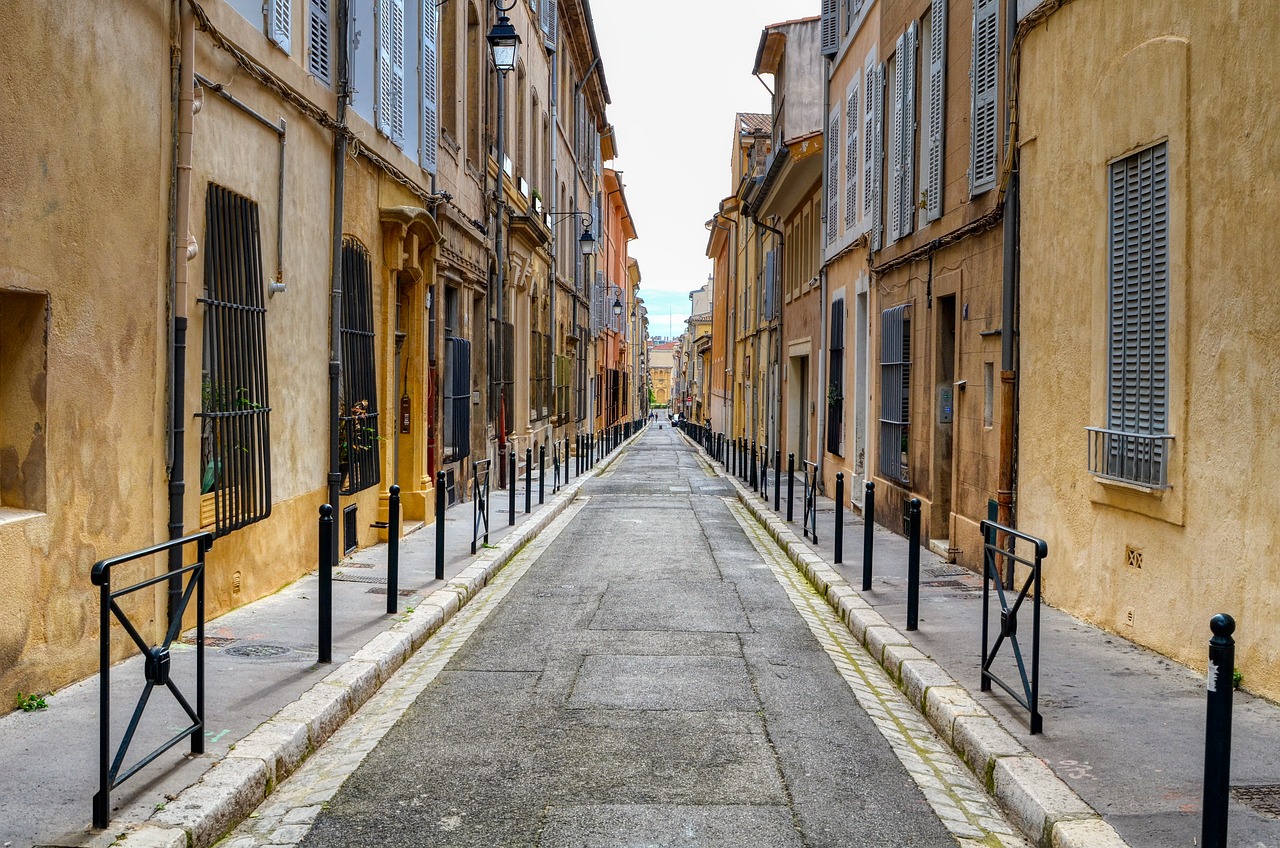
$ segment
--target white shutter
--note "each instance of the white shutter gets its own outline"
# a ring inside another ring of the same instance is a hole
[[[267,0],[265,8],[267,18],[266,22],[268,38],[287,54],[291,51],[291,6],[292,0]]]
[[[944,125],[946,90],[945,77],[946,66],[947,0],[932,0],[929,79],[928,144],[926,157],[926,220],[933,221],[942,216],[942,201],[944,154]]]
[[[548,50],[555,50],[557,46],[558,28],[558,0],[542,0],[542,28],[544,35],[545,45]]]
[[[904,237],[914,230],[916,199],[914,168],[916,160],[916,98],[918,23],[913,21],[904,35],[903,50],[899,61],[903,69],[903,87],[901,100],[903,104],[903,133],[898,150],[901,162],[902,186],[899,236]]]
[[[308,71],[318,80],[327,85],[331,83],[331,58],[329,0],[309,0],[307,40],[307,55]]]
[[[874,100],[875,66],[873,61],[869,61],[864,72],[864,132],[863,197],[863,218],[871,217],[873,197],[872,184],[874,145]]]
[[[846,231],[851,231],[856,223],[858,199],[857,192],[857,166],[861,152],[859,144],[859,127],[861,120],[858,99],[861,81],[856,74],[847,91],[846,108],[846,127],[847,137],[845,149],[845,207],[844,224]]]
[[[377,130],[388,137],[392,135],[392,123],[391,119],[393,96],[392,71],[392,44],[391,7],[393,0],[379,0],[377,7],[377,30],[378,48],[375,109]]]
[[[885,68],[884,64],[878,64],[875,69],[872,90],[873,113],[872,128],[874,141],[872,159],[872,251],[880,250],[883,242],[883,201],[884,119],[884,94]]]
[[[838,230],[839,206],[839,196],[841,133],[840,108],[836,108],[829,116],[829,134],[827,140],[827,202],[826,225],[826,244],[831,247],[836,241]]]
[[[994,187],[996,183],[998,125],[997,94],[999,58],[999,0],[976,0],[974,7],[972,81],[971,162],[970,178],[971,195],[976,195]]]
[[[435,0],[421,0],[422,24],[422,117],[420,163],[425,171],[434,174],[437,169],[439,118],[438,104],[439,100],[438,87],[439,59],[438,40],[438,8]]]
[[[888,203],[889,225],[889,241],[894,242],[902,236],[903,179],[902,152],[904,144],[904,92],[905,46],[906,34],[898,36],[894,60],[893,116],[890,140],[890,163],[892,173]]]
[[[839,50],[838,13],[838,0],[822,0],[821,9],[820,31],[821,35],[821,55],[828,56],[836,54]]]
[[[404,141],[405,68],[404,55],[405,36],[404,21],[404,0],[391,0],[391,26],[392,96],[391,119],[392,129],[391,136],[393,143],[402,148]]]

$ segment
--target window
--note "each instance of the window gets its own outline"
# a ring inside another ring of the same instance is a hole
[[[439,130],[439,37],[438,10],[435,0],[421,0],[422,43],[421,70],[422,95],[421,100],[422,113],[420,145],[420,162],[423,170],[434,174],[437,169]]]
[[[48,298],[45,294],[0,290],[0,507],[43,512],[46,508],[46,414]]]
[[[898,37],[896,53],[891,62],[893,117],[890,144],[890,161],[892,169],[892,179],[889,202],[890,240],[894,241],[904,237],[913,231],[914,198],[916,51],[918,32],[917,23],[912,22],[908,30]]]
[[[1161,143],[1110,165],[1108,393],[1107,429],[1090,428],[1090,470],[1103,476],[1156,488],[1167,488],[1166,446],[1168,383],[1168,188],[1167,143]]]
[[[860,155],[859,128],[862,118],[859,108],[858,96],[861,84],[859,75],[855,76],[848,89],[846,97],[846,130],[847,136],[845,146],[845,203],[844,226],[846,232],[851,232],[856,222],[858,201],[857,184],[857,168]]]
[[[389,138],[398,146],[404,146],[404,84],[405,76],[404,53],[404,0],[380,0],[378,7],[378,50],[376,115],[378,130]]]
[[[471,402],[471,341],[451,335],[445,338],[445,361],[444,380],[443,439],[446,461],[458,461],[470,456]]]
[[[883,204],[884,112],[885,65],[880,64],[875,66],[874,73],[868,72],[869,101],[871,112],[868,135],[871,141],[867,180],[870,184],[870,210],[872,218],[872,227],[871,250],[876,251],[881,249],[883,241]]]
[[[292,0],[267,0],[263,7],[266,14],[266,31],[268,38],[288,55],[291,47],[291,12]]]
[[[994,362],[985,362],[983,367],[984,383],[983,426],[989,428],[993,426],[994,406]]]
[[[825,211],[826,229],[825,245],[831,246],[836,243],[839,221],[840,173],[841,129],[840,108],[834,108],[829,117],[829,133],[826,141],[828,154],[827,159],[827,207]]]
[[[885,477],[905,484],[909,482],[908,473],[909,422],[910,402],[910,304],[903,304],[883,311],[881,333],[881,404],[879,458],[879,471]]]
[[[473,2],[466,7],[468,16],[466,49],[467,53],[466,101],[467,107],[467,155],[475,168],[481,168],[484,161],[483,144],[483,129],[482,82],[484,78],[485,43],[478,13]]]
[[[842,296],[831,303],[830,314],[829,337],[829,381],[827,395],[827,449],[830,453],[843,456],[844,365],[845,355],[845,301]]]
[[[343,393],[340,404],[339,458],[343,473],[342,494],[353,494],[380,483],[379,415],[375,353],[371,260],[365,247],[353,238],[347,238],[343,245],[343,281],[341,343]]]
[[[329,0],[309,0],[307,40],[307,61],[308,71],[319,81],[326,85],[331,84],[331,53]]]
[[[822,55],[829,56],[836,54],[839,50],[840,34],[838,27],[839,10],[838,5],[839,0],[822,0],[820,25],[821,51]]]
[[[542,0],[540,7],[541,27],[544,34],[544,42],[546,49],[555,50],[557,45],[558,27],[558,0]]]
[[[928,99],[926,125],[928,136],[924,142],[923,187],[926,221],[931,222],[940,218],[942,214],[942,195],[945,142],[945,130],[947,5],[946,0],[933,0],[928,20]]]
[[[270,476],[269,402],[258,204],[212,183],[207,193],[204,280],[205,296],[198,300],[205,306],[201,416],[201,477],[202,513],[210,516],[218,537],[268,517],[271,507]]]
[[[971,195],[977,195],[996,186],[996,172],[998,128],[997,93],[1000,39],[998,0],[975,0],[974,6],[972,76],[971,163],[970,176]]]

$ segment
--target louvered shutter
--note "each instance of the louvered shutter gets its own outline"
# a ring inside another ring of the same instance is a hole
[[[330,59],[331,55],[329,9],[329,0],[309,0],[307,39],[307,59],[308,71],[318,80],[327,85],[331,83]]]
[[[902,233],[903,181],[902,152],[904,144],[904,92],[905,44],[906,36],[904,32],[897,40],[894,65],[893,115],[891,129],[890,153],[891,181],[888,202],[889,226],[889,238],[890,244],[900,238]]]
[[[378,62],[377,68],[375,113],[378,131],[388,137],[392,135],[392,122],[391,118],[393,98],[392,41],[391,8],[393,0],[378,0],[377,13]]]
[[[836,109],[829,115],[829,134],[827,140],[827,202],[826,225],[826,244],[831,247],[836,241],[838,230],[839,204],[839,196],[841,133],[840,110]]]
[[[558,0],[542,0],[542,27],[545,45],[548,50],[553,50],[557,49],[558,29]]]
[[[291,51],[291,0],[267,0],[265,5],[267,34],[268,38],[287,54]]]
[[[863,217],[868,218],[872,215],[873,192],[874,120],[874,96],[875,66],[873,62],[868,62],[864,76],[864,133],[863,196]]]
[[[925,182],[926,202],[926,219],[931,222],[942,216],[943,167],[944,163],[944,136],[946,49],[947,27],[947,0],[932,0],[930,50],[928,129]]]
[[[910,304],[903,304],[882,311],[880,344],[881,350],[879,471],[891,479],[902,480],[906,477],[902,462],[902,442],[909,422],[910,350],[908,310]]]
[[[997,96],[999,52],[998,0],[976,0],[974,7],[972,78],[971,160],[970,181],[972,196],[995,187],[996,182],[997,143],[998,135]]]
[[[439,99],[438,90],[439,59],[438,40],[438,10],[435,0],[422,0],[422,120],[420,161],[422,169],[433,174],[437,172],[439,115],[438,106]]]
[[[404,140],[405,65],[404,58],[405,33],[404,26],[404,0],[391,0],[391,26],[392,96],[391,119],[392,129],[391,136],[393,143],[402,147]]]
[[[900,225],[899,236],[904,237],[914,231],[916,199],[914,168],[916,160],[916,97],[918,24],[913,21],[904,36],[903,49],[900,60],[903,71],[903,89],[902,93],[903,113],[903,133],[898,150],[901,162],[902,182]]]
[[[1110,169],[1110,318],[1108,428],[1129,434],[1154,435],[1167,433],[1168,355],[1168,188],[1167,145],[1163,143],[1114,163]],[[1149,482],[1164,479],[1160,473],[1164,458],[1163,441],[1116,437],[1110,441],[1111,471],[1125,478]]]
[[[857,170],[858,160],[861,154],[859,143],[859,126],[861,122],[858,99],[861,82],[856,74],[847,92],[846,107],[846,127],[847,137],[845,149],[845,210],[844,223],[846,231],[852,231],[856,222],[858,201],[857,190]]]
[[[838,16],[838,0],[822,0],[820,25],[821,41],[821,55],[828,56],[836,54],[839,48]]]
[[[874,141],[872,157],[872,251],[880,250],[883,242],[883,219],[884,101],[885,66],[879,63],[875,69],[872,91],[873,112],[872,127]]]

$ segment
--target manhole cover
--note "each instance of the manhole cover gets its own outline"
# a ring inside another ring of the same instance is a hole
[[[369,575],[354,575],[338,572],[333,577],[333,581],[338,582],[368,583],[379,584],[385,584],[387,578]]]
[[[204,638],[204,646],[211,648],[223,648],[238,641],[236,638],[228,637],[219,637],[206,635]],[[197,644],[197,639],[194,633],[183,637],[179,641],[186,644]]]
[[[223,650],[224,654],[240,657],[253,658],[264,658],[280,656],[289,653],[291,649],[284,646],[261,644],[235,645]]]
[[[1265,785],[1261,786],[1233,786],[1230,790],[1231,796],[1240,803],[1269,818],[1280,819],[1280,785]]]

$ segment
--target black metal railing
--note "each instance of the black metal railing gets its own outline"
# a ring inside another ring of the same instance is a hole
[[[489,508],[491,468],[492,460],[486,459],[472,463],[473,486],[473,537],[471,543],[471,553],[476,554],[478,542],[482,538],[485,545],[489,544]]]
[[[979,525],[984,541],[984,570],[981,691],[989,691],[993,682],[1004,690],[1030,713],[1030,732],[1034,735],[1042,731],[1042,718],[1038,708],[1041,582],[1042,562],[1047,555],[1047,542],[990,521],[984,521]],[[991,671],[991,667],[1005,641],[1009,642],[1021,682],[1021,693]],[[1033,589],[1032,612],[1031,669],[1028,673],[1018,633],[1017,617],[1022,605]],[[1011,575],[1016,563],[1031,568],[1024,583],[1011,603],[1002,580],[998,560],[1003,560]],[[1000,606],[999,636],[989,648],[990,589],[994,582]],[[1018,539],[1028,542],[1034,550],[1034,559],[1029,560],[1015,553]],[[999,547],[997,538],[1008,539],[1008,549]]]
[[[804,505],[802,534],[816,543],[818,542],[817,529],[817,496],[818,476],[816,463],[804,460],[803,464],[804,480]]]
[[[106,828],[110,818],[110,792],[182,740],[190,738],[192,754],[204,753],[204,673],[205,557],[213,542],[213,533],[202,532],[95,563],[91,571],[91,582],[100,587],[100,618],[99,789],[93,799],[93,827]],[[144,675],[145,685],[115,754],[111,755],[110,721],[111,621],[113,616],[145,656]],[[149,587],[186,577],[186,583],[160,646],[149,645],[117,602],[121,597]],[[168,689],[192,723],[122,772],[123,764],[153,690],[158,686]],[[197,545],[197,561],[180,569],[166,572],[121,589],[112,589],[111,571],[116,565],[160,554],[190,544]],[[195,707],[189,703],[171,677],[171,646],[180,633],[183,617],[194,594],[196,603]]]

